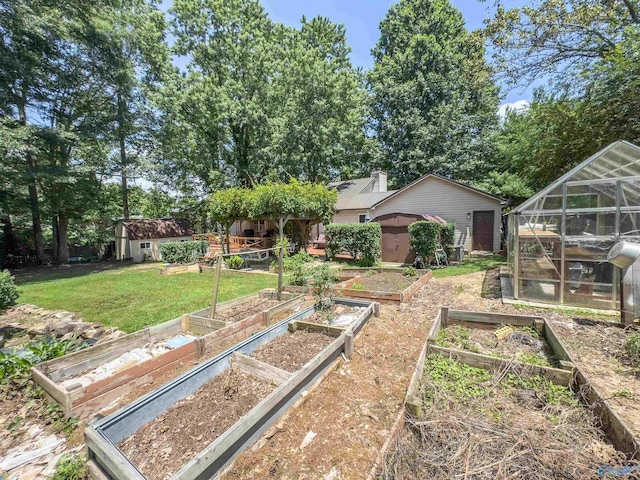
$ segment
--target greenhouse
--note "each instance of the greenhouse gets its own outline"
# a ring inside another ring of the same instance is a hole
[[[564,175],[510,212],[508,216],[508,259],[511,271],[513,298],[527,301],[553,303],[601,309],[619,309],[619,269],[607,262],[607,253],[618,240],[640,242],[640,147],[620,140],[606,147]]]

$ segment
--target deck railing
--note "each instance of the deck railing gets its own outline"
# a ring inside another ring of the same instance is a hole
[[[252,237],[230,236],[229,239],[231,249],[263,249],[270,248],[275,244],[275,239],[271,237]],[[211,248],[221,247],[220,242],[220,237],[218,233],[206,233],[202,234],[193,234],[193,240],[206,240]],[[226,236],[223,236],[223,241],[226,242]]]

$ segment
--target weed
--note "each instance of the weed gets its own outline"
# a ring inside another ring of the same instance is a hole
[[[636,397],[634,395],[630,390],[626,389],[622,389],[613,393],[612,397],[620,397],[632,400]]]
[[[429,355],[425,361],[425,373],[430,376],[433,382],[451,393],[459,400],[485,395],[488,391],[482,384],[491,379],[491,374],[487,370],[471,367],[453,360],[444,358],[438,355]]]
[[[88,474],[87,468],[83,458],[76,455],[63,455],[56,464],[56,469],[52,477],[52,480],[84,480]]]
[[[635,332],[627,336],[625,340],[624,349],[625,353],[630,357],[630,361],[635,365],[640,365],[640,332]]]
[[[235,256],[228,257],[225,261],[226,266],[230,269],[234,270],[238,270],[242,268],[244,264],[244,259],[237,255],[233,255]]]
[[[364,290],[364,287],[362,283],[356,282],[358,283],[353,283],[350,287],[350,289],[354,290],[358,290],[359,291]]]
[[[374,276],[378,274],[379,273],[378,269],[369,269],[371,270],[366,270],[368,271],[364,274],[367,276]]]
[[[538,331],[534,328],[529,326],[520,326],[515,328],[518,330],[526,333],[534,338],[539,339],[539,335]]]
[[[546,358],[541,355],[536,353],[525,352],[519,354],[518,359],[521,362],[529,364],[545,366],[550,365]]]
[[[574,406],[578,403],[571,390],[564,386],[554,384],[550,381],[544,378],[539,376],[521,377],[513,373],[508,373],[502,381],[501,384],[507,394],[511,388],[518,389],[531,389],[541,394],[544,400],[545,405],[559,405]]]
[[[464,349],[477,352],[477,349],[470,340],[470,330],[462,325],[454,325],[447,328],[441,329],[437,336],[436,343],[437,345],[447,347],[447,346],[456,345]]]
[[[454,292],[456,296],[462,293],[466,290],[466,287],[463,285],[457,285],[455,288]]]
[[[403,275],[406,276],[411,277],[415,277],[417,274],[417,272],[415,268],[413,267],[405,267],[403,271]]]

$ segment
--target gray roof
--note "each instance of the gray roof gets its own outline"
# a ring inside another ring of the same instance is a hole
[[[342,210],[367,209],[380,202],[395,193],[395,191],[364,193],[371,185],[375,179],[370,177],[364,178],[332,182],[329,185],[330,188],[335,188],[338,193],[338,200],[336,204],[336,210]]]

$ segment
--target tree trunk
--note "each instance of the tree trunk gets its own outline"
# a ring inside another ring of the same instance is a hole
[[[55,264],[59,264],[58,257],[59,259],[59,236],[58,221],[58,217],[55,213],[52,218],[52,260]]]
[[[34,243],[37,263],[41,263],[44,258],[44,246],[41,223],[38,196],[35,180],[35,163],[29,145],[27,145],[26,162],[29,180],[28,187],[30,203],[30,207],[32,216],[32,227],[34,238]],[[19,122],[24,128],[27,124],[26,109],[25,103],[22,102],[18,104]]]
[[[69,259],[68,227],[69,222],[69,218],[68,214],[64,213],[60,213],[58,216],[58,263],[68,263]]]
[[[120,93],[117,93],[118,113],[118,133],[120,153],[121,183],[122,202],[123,210],[123,218],[128,219],[130,214],[129,209],[128,189],[127,182],[127,160],[125,144],[124,119],[125,102],[123,100]]]

